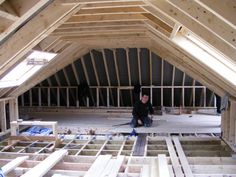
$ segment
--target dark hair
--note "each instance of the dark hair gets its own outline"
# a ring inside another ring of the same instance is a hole
[[[145,96],[149,96],[149,93],[147,92],[142,92],[142,96],[147,95]]]

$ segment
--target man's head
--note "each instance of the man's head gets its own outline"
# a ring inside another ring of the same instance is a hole
[[[144,93],[143,95],[142,93],[141,101],[144,105],[145,104],[149,101],[149,95]]]

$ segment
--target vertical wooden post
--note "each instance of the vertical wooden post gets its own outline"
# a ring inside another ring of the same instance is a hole
[[[38,88],[38,96],[39,104],[37,105],[41,106],[42,104],[41,92],[41,88]]]
[[[57,91],[57,106],[60,107],[60,89],[59,91],[60,88],[58,86]]]
[[[9,105],[10,119],[10,123],[11,121],[15,121],[19,118],[18,105],[18,99],[16,98],[9,100]]]
[[[120,90],[121,89],[117,88],[117,107],[120,107]]]
[[[1,101],[0,104],[0,119],[1,123],[0,121],[1,128],[1,132],[5,132],[7,128],[6,125],[6,114],[5,105],[5,101]]]
[[[236,126],[235,128],[236,116],[235,118],[236,112],[236,103],[235,101],[231,101],[230,104],[230,126],[229,139],[230,143],[234,144],[236,143],[235,138],[235,134],[236,136],[235,131]]]
[[[66,99],[67,107],[71,106],[70,105],[69,102],[70,104],[69,97],[69,88],[67,86],[66,91]]]
[[[99,88],[96,88],[96,106],[99,107]]]
[[[109,88],[106,89],[107,93],[107,107],[111,106],[110,105],[110,99]]]
[[[48,101],[47,99],[48,103],[48,107],[49,106],[51,105],[50,94],[50,89],[49,87],[47,91],[48,93]]]

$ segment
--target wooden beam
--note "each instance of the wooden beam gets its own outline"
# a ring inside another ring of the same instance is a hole
[[[81,84],[80,83],[79,76],[77,72],[77,70],[73,61],[72,64],[71,64],[74,75],[76,79],[77,85]]]
[[[100,176],[103,172],[110,160],[112,156],[110,155],[101,155],[97,157],[97,158],[90,168],[87,172],[84,177],[94,177],[94,174],[97,174],[95,175]]]
[[[19,20],[19,17],[15,15],[5,11],[1,10],[0,11],[0,17],[1,17],[5,18],[14,22],[15,21]]]
[[[180,24],[176,22],[172,30],[170,37],[172,39],[175,37],[181,27],[181,25]]]
[[[170,5],[170,1],[162,0],[158,1],[158,2],[154,0],[149,0],[147,1],[151,4],[150,5],[157,9],[162,11],[165,14],[169,16],[175,21],[181,24],[197,35],[203,39],[211,45],[223,53],[230,58],[235,61],[235,58],[236,52],[235,48],[230,45],[220,38],[210,31],[205,28],[205,27],[201,25],[200,26],[198,22],[194,23],[192,18],[189,18],[189,16],[182,12],[182,11],[171,4]]]
[[[28,159],[30,157],[28,156],[21,156],[23,157],[18,157],[12,160],[12,161],[1,167],[1,169],[4,175],[6,175],[13,170],[18,166]]]
[[[7,71],[15,62],[20,60],[24,56],[43,39],[58,27],[62,23],[69,19],[70,17],[80,9],[80,5],[68,6],[62,6],[60,0],[53,2],[41,12],[34,18],[27,23],[21,28],[10,38],[7,41],[3,43],[0,49],[0,67],[1,65],[0,75]],[[33,33],[29,33],[29,31],[33,31]],[[24,35],[28,33],[30,35]]]
[[[125,160],[125,156],[117,156],[117,158],[115,159],[111,159],[108,164],[105,168],[101,175],[101,177],[117,177],[118,174],[122,164],[123,164],[124,160]]]
[[[138,6],[134,7],[115,7],[111,6],[111,7],[92,8],[82,8],[78,13],[77,11],[76,15],[95,15],[96,13],[96,15],[100,14],[98,15],[105,14],[127,14],[125,13],[131,14],[142,13],[146,12],[146,11],[142,9],[142,8]]]
[[[192,56],[182,49],[177,46],[172,44],[162,36],[158,36],[156,35],[150,34],[154,40],[155,39],[157,42],[155,45],[161,46],[162,50],[155,48],[159,51],[158,54],[164,58],[175,58],[180,55],[183,60],[182,62],[178,64],[174,64],[176,67],[181,68],[182,71],[187,71],[187,68],[191,70],[191,72],[185,72],[189,75],[200,82],[216,92],[219,95],[224,95],[225,90],[228,90],[229,94],[235,92],[231,85],[225,83],[225,78],[224,80],[219,78],[220,76],[217,75],[212,73],[211,69],[210,72],[208,67],[200,63],[195,60],[192,60],[193,56]],[[168,47],[171,51],[169,51],[163,52],[163,48],[165,51]],[[171,55],[173,54],[176,55],[171,57],[167,55]],[[173,64],[173,60],[168,60]],[[214,80],[213,77],[217,77]],[[199,74],[200,72],[201,70],[201,74]],[[159,39],[163,38],[162,39],[162,40]],[[162,47],[165,46],[164,48]],[[210,75],[211,77],[208,76]]]
[[[178,137],[172,137],[173,140],[176,148],[177,154],[178,152],[179,159],[181,163],[184,173],[186,177],[193,177],[193,174],[187,159],[184,152],[179,140]]]
[[[183,4],[181,0],[177,0],[173,1],[169,1],[171,4],[175,6],[183,12],[187,14],[191,17],[192,20],[194,20],[212,33],[213,33],[221,39],[233,47],[236,48],[236,28],[233,24],[232,26],[225,21],[207,8],[206,8],[199,3],[195,1],[190,0],[186,0]]]
[[[170,157],[174,172],[176,176],[180,177],[184,177],[184,175],[181,169],[181,164],[180,166],[179,160],[176,154],[174,147],[172,143],[171,137],[166,137],[165,139],[168,150]]]
[[[5,101],[0,101],[0,120],[1,132],[5,132],[7,130],[6,121],[6,114]]]
[[[158,167],[159,171],[158,169],[159,172],[158,177],[170,177],[170,175],[168,165],[167,159],[165,154],[158,154]]]
[[[85,23],[92,22],[108,22],[119,21],[136,20],[146,20],[146,16],[145,18],[142,14],[110,14],[108,15],[81,15],[73,16],[68,20],[64,23],[66,24],[77,23],[87,22]],[[145,14],[147,13],[142,13]]]
[[[10,117],[10,121],[15,121],[19,118],[18,105],[18,99],[16,98],[9,100],[9,107]]]
[[[209,10],[220,18],[225,20],[229,23],[230,23],[235,26],[236,26],[236,22],[234,16],[236,16],[235,7],[235,1],[233,0],[215,1],[216,0],[196,0],[197,3],[201,4],[201,6],[202,6],[209,9]]]
[[[141,51],[139,47],[137,50],[138,59],[137,57],[138,61],[138,70],[139,80],[139,84],[142,85],[142,74],[141,71],[142,73],[141,68],[141,63],[140,59],[141,61],[140,57],[140,53]]]
[[[23,173],[22,177],[30,177],[34,176],[37,177],[41,177],[43,176],[56,164],[66,155],[68,154],[68,151],[64,149],[60,149],[60,150],[54,152],[44,160],[34,167],[28,171],[24,174]]]

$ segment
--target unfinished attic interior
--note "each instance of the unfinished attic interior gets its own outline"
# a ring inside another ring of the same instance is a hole
[[[236,18],[236,0],[63,0],[0,0],[0,176],[45,177],[192,177],[236,177]],[[147,94],[154,110],[152,127],[132,127],[128,124],[132,118],[132,111],[135,103],[142,97],[142,92]]]

